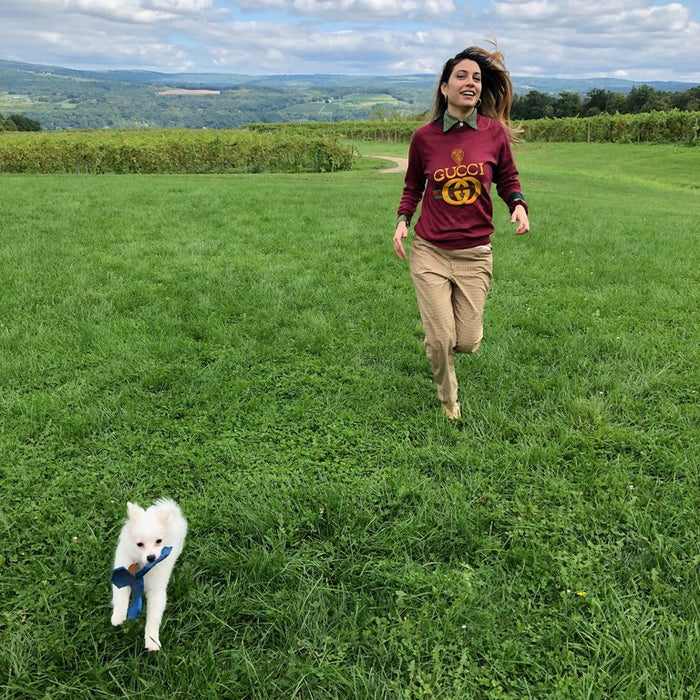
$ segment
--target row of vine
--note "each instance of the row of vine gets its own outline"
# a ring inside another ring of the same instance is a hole
[[[405,120],[322,123],[318,122],[255,124],[246,129],[226,130],[185,130],[38,132],[5,132],[0,139],[0,173],[176,173],[323,172],[351,169],[354,150],[342,141],[370,140],[408,142],[421,122]],[[696,144],[700,130],[700,112],[671,111],[642,114],[604,114],[586,118],[542,119],[522,122],[525,141],[560,141],[675,143]]]
[[[549,141],[570,142],[583,141],[596,142],[695,143],[700,135],[700,112],[686,112],[678,110],[671,110],[664,112],[653,112],[641,114],[603,114],[590,117],[549,118],[520,122],[526,141]],[[343,122],[332,123],[254,124],[248,128],[259,133],[281,132],[306,136],[319,133],[352,140],[376,140],[408,142],[415,130],[422,122],[403,120],[393,121]]]
[[[237,130],[217,131],[161,130],[157,131],[85,131],[75,132],[5,133],[0,140],[0,173],[170,173],[325,172],[350,169],[352,165],[352,150],[330,135],[321,133],[303,136],[289,133],[263,134]]]

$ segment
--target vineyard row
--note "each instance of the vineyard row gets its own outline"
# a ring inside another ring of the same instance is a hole
[[[551,118],[532,120],[517,123],[523,130],[525,141],[592,142],[671,143],[694,144],[700,135],[700,112],[671,110],[664,112],[655,112],[640,114],[603,114],[590,117]],[[248,128],[259,133],[292,133],[302,135],[323,134],[351,140],[373,140],[407,142],[421,122],[403,120],[386,121],[319,123],[314,122],[275,124],[255,124]]]
[[[352,165],[352,149],[341,144],[336,137],[320,134],[304,136],[280,133],[273,134],[253,133],[237,130],[215,131],[168,130],[143,131],[12,132],[5,132],[0,139],[0,173],[143,173],[182,173],[325,172],[350,169]]]
[[[321,123],[317,122],[260,124],[237,130],[175,130],[36,132],[3,132],[0,138],[0,173],[175,173],[326,172],[351,169],[353,159],[353,147],[342,142],[364,140],[408,142],[420,121],[385,121]],[[601,115],[585,118],[542,119],[522,122],[525,141],[671,143],[696,144],[700,130],[700,112],[673,111],[643,114]]]

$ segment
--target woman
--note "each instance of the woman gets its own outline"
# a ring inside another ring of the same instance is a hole
[[[399,218],[393,240],[394,250],[400,259],[407,258],[403,244],[411,219],[422,199],[421,209],[411,246],[410,268],[425,334],[425,349],[431,364],[443,412],[448,419],[461,419],[461,414],[453,353],[476,353],[483,337],[483,309],[492,279],[492,253],[490,236],[493,231],[490,187],[495,182],[498,195],[507,203],[518,235],[529,231],[528,207],[524,199],[510,145],[517,140],[517,133],[510,125],[512,86],[503,62],[503,55],[495,46],[493,53],[478,47],[469,47],[445,63],[436,93],[432,121],[414,132],[410,147],[405,184],[398,210]]]

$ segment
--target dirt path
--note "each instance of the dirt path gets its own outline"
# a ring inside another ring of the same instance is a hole
[[[381,169],[377,172],[384,173],[406,173],[408,158],[402,158],[398,157],[383,155],[373,155],[368,157],[379,158],[392,161],[396,164],[394,167]]]

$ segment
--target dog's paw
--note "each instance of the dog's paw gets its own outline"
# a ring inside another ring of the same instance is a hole
[[[116,610],[112,612],[111,621],[112,626],[118,626],[125,622],[126,618],[126,612],[116,611]]]
[[[146,636],[145,641],[145,646],[148,651],[151,652],[160,650],[161,646],[160,640],[156,637]]]

